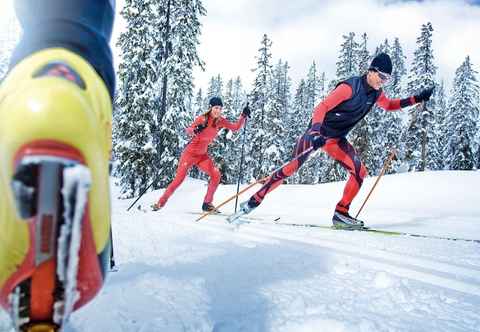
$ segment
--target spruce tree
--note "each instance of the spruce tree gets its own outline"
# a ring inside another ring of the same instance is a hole
[[[358,74],[358,54],[359,44],[355,40],[355,32],[351,32],[347,35],[343,35],[344,42],[341,45],[340,53],[338,59],[337,63],[336,78],[337,82],[347,79]]]
[[[224,90],[223,84],[223,80],[220,75],[219,73],[217,76],[211,77],[207,91],[207,102],[208,104],[208,100],[212,97],[218,97],[222,99],[223,100],[224,99],[223,94],[223,88]]]
[[[305,131],[310,121],[315,107],[320,102],[321,84],[321,77],[318,72],[315,61],[310,66],[305,82],[304,101],[304,108],[303,112],[305,119],[301,120],[305,125],[300,130],[300,134]],[[304,164],[299,172],[299,179],[300,183],[306,183],[313,184],[317,182],[319,176],[318,165],[318,160],[312,156],[311,156],[308,161]]]
[[[250,130],[250,118],[247,118],[245,126],[247,127],[235,133],[229,132],[227,135],[228,142],[226,150],[224,151],[225,161],[228,166],[228,170],[225,175],[225,182],[231,184],[236,183],[239,175],[239,171],[241,166],[243,167],[243,173],[245,173],[245,165],[241,165],[242,144],[244,144],[244,140],[245,130]],[[237,77],[233,82],[230,94],[227,83],[227,90],[226,97],[229,101],[229,112],[231,121],[235,121],[239,118],[247,99],[240,77]],[[248,148],[245,146],[243,151],[244,159]],[[245,141],[245,145],[249,144]],[[243,180],[246,178],[243,175]]]
[[[357,66],[358,70],[357,74],[359,75],[363,75],[367,72],[371,62],[371,57],[370,52],[369,52],[367,47],[368,41],[368,37],[366,33],[362,34],[362,40],[359,46],[358,51],[358,57],[357,55],[358,62]]]
[[[400,141],[403,139],[404,127],[402,119],[406,115],[401,111],[394,111],[392,112],[383,112],[382,117],[382,123],[381,127],[384,134],[382,138],[382,141],[377,152],[380,158],[376,164],[378,170],[382,167],[387,155],[391,150],[393,148],[399,151],[403,151],[404,142]],[[404,98],[405,94],[403,88],[406,72],[407,74],[405,62],[406,58],[403,52],[403,49],[398,38],[395,38],[393,46],[390,48],[391,52],[392,68],[391,81],[384,89],[386,96],[390,98]],[[403,162],[399,159],[392,162],[392,166],[386,171],[390,173],[396,172],[400,165]]]
[[[285,83],[284,81],[285,75],[284,71],[285,67],[280,59],[272,73],[271,79],[268,81],[266,93],[266,103],[264,111],[265,133],[263,140],[264,152],[263,150],[264,159],[259,174],[268,175],[282,163],[285,152],[285,145],[282,137],[285,135],[284,106],[285,96],[283,96]]]
[[[445,130],[447,131],[447,148],[445,152],[445,159],[448,169],[457,170],[471,170],[475,168],[477,160],[475,154],[477,147],[475,140],[477,133],[477,123],[479,116],[480,101],[478,81],[476,77],[477,72],[472,67],[469,56],[468,55],[460,67],[456,70],[451,98],[449,105]]]
[[[192,73],[194,66],[203,65],[197,54],[198,39],[200,32],[199,16],[206,14],[201,1],[175,0],[126,0],[125,7],[121,12],[127,24],[127,29],[120,37],[118,44],[122,51],[122,61],[119,66],[118,74],[120,87],[117,100],[117,110],[114,122],[116,145],[115,155],[119,160],[116,174],[120,177],[123,192],[130,197],[147,186],[155,177],[156,181],[154,187],[164,186],[173,178],[180,153],[187,140],[183,130],[192,120],[191,104],[193,96]]]
[[[153,1],[141,1],[127,0],[121,13],[127,24],[127,29],[120,37],[118,43],[122,53],[122,60],[118,68],[119,88],[117,94],[115,111],[113,115],[114,153],[117,161],[116,174],[120,179],[123,194],[127,197],[132,197],[148,185],[148,183],[156,173],[154,165],[156,157],[154,138],[156,128],[155,109],[158,105],[155,91],[156,83],[159,78],[159,61],[156,57],[155,44],[161,42],[160,38],[155,40],[156,35],[151,32],[149,27],[159,18],[151,11],[154,7]]]
[[[435,138],[435,115],[433,112],[435,105],[433,99],[429,102],[424,104],[420,104],[410,109],[410,119],[407,136],[405,156],[410,166],[410,170],[417,170],[422,171],[433,166],[432,162],[438,158],[436,154],[440,153]],[[411,68],[411,72],[409,76],[408,91],[410,95],[414,95],[420,92],[421,90],[435,86],[435,76],[437,68],[434,63],[432,40],[433,27],[430,22],[421,26],[421,33],[417,40],[417,48],[414,53],[414,57]]]
[[[279,146],[278,147],[280,154],[278,160],[280,163],[288,158],[291,154],[293,143],[290,137],[288,127],[288,123],[290,119],[291,95],[291,79],[288,72],[290,67],[289,68],[288,62],[283,62],[280,59],[275,68],[273,78],[273,91],[272,98],[277,106],[279,119],[281,122],[282,130],[277,138]],[[273,165],[275,168],[279,165]]]
[[[260,53],[256,56],[257,62],[256,68],[252,71],[255,73],[255,79],[253,89],[251,93],[251,101],[252,113],[251,130],[249,130],[249,140],[251,148],[249,150],[247,162],[249,172],[248,177],[256,179],[267,175],[266,170],[268,169],[265,152],[268,147],[266,143],[266,138],[270,133],[270,120],[267,116],[267,106],[270,101],[270,91],[272,77],[271,52],[271,48],[272,42],[265,33],[261,42],[261,46],[258,51]]]
[[[305,79],[301,79],[295,92],[293,99],[291,112],[288,113],[287,124],[287,129],[291,150],[293,150],[298,139],[304,132],[306,129],[311,117],[311,113],[306,106],[308,97],[307,96],[307,91]],[[302,169],[287,179],[287,183],[300,183]],[[284,160],[284,162],[292,158],[291,152]]]
[[[435,103],[435,112],[437,120],[435,124],[436,140],[437,140],[440,152],[436,161],[436,170],[441,170],[445,168],[445,164],[444,155],[448,145],[444,144],[448,141],[448,135],[445,129],[449,124],[447,119],[448,105],[444,81],[442,80],[439,85],[436,89],[434,93]]]
[[[216,138],[209,148],[209,153],[213,160],[216,166],[221,171],[221,183],[228,183],[228,175],[232,173],[231,166],[227,163],[226,156],[228,149],[229,141],[228,137],[229,130],[225,128],[219,130]],[[233,117],[231,106],[232,100],[233,81],[229,80],[226,86],[225,93],[223,87],[223,80],[219,74],[218,76],[212,79],[208,90],[209,97],[216,96],[222,98],[223,104],[222,117],[223,117],[230,121],[237,121]]]

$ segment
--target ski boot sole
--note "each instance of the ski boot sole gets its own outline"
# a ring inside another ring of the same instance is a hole
[[[8,301],[15,328],[22,331],[56,331],[65,325],[74,309],[93,298],[103,284],[103,275],[98,256],[96,252],[88,210],[88,197],[91,180],[89,171],[80,153],[73,148],[57,142],[47,141],[39,141],[24,146],[15,156],[15,171],[11,183],[17,213],[28,226],[29,242],[28,254],[23,262],[9,279],[2,289],[0,295],[2,302]]]
[[[340,222],[335,222],[334,220],[332,227],[333,229],[346,230],[362,230],[365,228],[364,225],[357,225],[359,226],[354,225],[350,225]]]

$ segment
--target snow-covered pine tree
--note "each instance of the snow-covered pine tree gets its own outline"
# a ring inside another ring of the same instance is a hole
[[[403,49],[400,43],[399,38],[395,38],[394,43],[391,49],[391,53],[390,54],[392,62],[392,69],[391,82],[386,88],[387,93],[392,97],[399,97],[403,92],[403,84],[404,78],[407,73],[405,62],[406,61],[406,57],[403,52]]]
[[[351,32],[347,35],[343,35],[344,42],[341,45],[340,53],[336,65],[337,65],[336,74],[336,82],[342,81],[358,74],[358,66],[359,62],[358,55],[359,44],[355,40],[355,32]]]
[[[366,73],[367,72],[370,65],[372,59],[367,47],[368,41],[368,37],[366,33],[362,33],[362,40],[360,44],[359,44],[357,60],[358,62],[357,66],[358,70],[358,75],[362,75]]]
[[[381,118],[383,114],[377,107],[374,107],[372,111],[363,119],[359,122],[349,135],[349,140],[357,152],[362,156],[362,160],[371,174],[377,169],[376,162],[380,157],[377,153],[379,149],[378,146],[382,138],[380,137],[383,133],[380,125],[382,120]],[[366,74],[371,62],[371,57],[368,50],[368,37],[365,32],[362,36],[362,41],[357,50],[355,58],[358,63],[357,64],[358,71],[356,73],[357,76],[361,76]]]
[[[264,160],[261,166],[259,175],[268,175],[282,164],[285,153],[285,144],[284,140],[285,130],[285,115],[283,111],[285,107],[284,103],[286,98],[283,94],[285,93],[285,68],[283,63],[280,59],[273,71],[271,79],[267,82],[266,101],[264,117],[265,125],[265,134],[263,138],[264,154]]]
[[[303,134],[306,129],[311,117],[311,113],[308,109],[306,105],[307,101],[307,92],[305,79],[301,79],[295,92],[292,103],[292,108],[288,115],[287,119],[286,128],[288,135],[288,141],[292,142],[291,149],[292,152],[298,138]],[[287,183],[300,183],[300,174],[302,170],[299,171],[287,179]],[[292,157],[291,153],[284,158],[284,162],[288,160]]]
[[[244,132],[245,127],[236,133],[229,132],[227,135],[228,143],[224,155],[225,161],[228,166],[228,170],[225,175],[225,182],[231,184],[236,183],[239,175]],[[230,119],[232,121],[236,121],[240,115],[246,103],[246,94],[243,88],[240,77],[237,77],[232,84],[231,93],[229,87],[230,84],[227,84],[227,90],[225,99],[228,100]],[[249,129],[250,123],[250,119],[247,119],[247,132]],[[246,148],[245,146],[244,155],[245,159]],[[245,173],[245,164],[243,168]]]
[[[229,130],[225,129],[221,129],[216,138],[209,148],[209,153],[213,160],[216,166],[220,171],[222,175],[221,180],[222,183],[227,183],[227,179],[233,170],[231,169],[232,165],[229,165],[226,160],[226,155],[228,152],[229,141],[227,137]],[[208,90],[208,98],[215,96],[222,98],[224,106],[222,112],[222,116],[231,121],[235,121],[231,107],[232,101],[233,80],[228,80],[224,94],[223,81],[220,75],[217,76],[212,78]]]
[[[410,117],[407,135],[405,156],[411,170],[422,171],[434,166],[434,161],[438,159],[437,153],[440,153],[440,148],[436,146],[435,131],[435,114],[432,112],[435,106],[433,99],[424,105],[420,104],[410,109]],[[418,93],[423,89],[435,86],[435,76],[437,68],[434,63],[432,41],[433,25],[429,22],[422,25],[420,35],[417,39],[417,49],[415,50],[409,77],[408,92],[411,95]]]
[[[375,106],[371,113],[365,118],[368,123],[370,140],[369,152],[364,160],[370,175],[378,175],[382,168],[386,159],[392,150],[392,148],[398,149],[400,144],[399,140],[403,131],[402,116],[400,112],[387,112]],[[402,98],[402,90],[403,78],[406,74],[405,63],[405,57],[398,38],[395,38],[394,45],[391,47],[387,38],[376,50],[376,54],[383,52],[389,54],[392,60],[392,77],[390,83],[384,86],[383,90],[387,97],[392,98]],[[388,172],[393,173],[399,166],[401,161],[394,161]]]
[[[392,70],[391,81],[384,89],[386,95],[390,98],[405,98],[403,87],[406,73],[407,73],[405,64],[406,58],[403,52],[403,49],[400,43],[399,38],[395,38],[394,43],[391,49]],[[402,111],[396,112],[383,112],[384,125],[383,128],[385,131],[384,140],[382,146],[382,151],[391,151],[392,148],[403,151],[404,149],[404,142],[401,142],[400,140],[405,129],[403,123],[402,119],[406,118],[406,112],[405,115]],[[399,159],[393,161],[391,167],[386,171],[389,173],[395,173],[400,166],[402,161]],[[385,152],[381,156],[385,158]]]
[[[235,116],[239,116],[244,107],[248,101],[246,93],[243,87],[243,85],[240,76],[237,76],[233,83],[232,94],[232,100],[231,104],[232,114]]]
[[[441,154],[439,154],[439,158],[436,162],[438,171],[445,168],[445,164],[444,155],[447,147],[448,146],[444,143],[448,141],[448,135],[446,130],[445,132],[445,128],[449,126],[446,116],[448,111],[447,100],[444,81],[442,80],[434,92],[435,104],[435,112],[437,120],[435,124],[436,139],[439,143],[439,147],[441,151]]]
[[[383,43],[382,43],[377,47],[373,56],[375,56],[374,57],[380,53],[385,53],[390,55],[391,53],[391,49],[390,44],[388,40],[388,38],[386,38]]]
[[[205,98],[203,94],[203,91],[200,87],[195,97],[195,102],[193,107],[194,107],[193,111],[194,113],[194,117],[196,117],[204,113],[207,108],[206,101],[205,103]]]
[[[314,108],[319,102],[321,97],[321,77],[318,72],[316,64],[314,60],[310,67],[305,81],[304,102],[304,106],[302,123],[304,126],[300,128],[300,136],[306,129],[311,119]],[[319,176],[319,164],[318,159],[312,156],[302,167],[299,172],[299,183],[312,184],[317,183]]]
[[[209,99],[214,96],[219,97],[223,100],[224,99],[223,94],[223,88],[224,90],[223,83],[223,79],[222,79],[220,74],[216,75],[218,76],[214,76],[210,79],[207,91],[207,97],[206,95],[207,101],[207,105]]]
[[[232,111],[233,95],[233,79],[229,79],[226,84],[225,89],[224,97],[223,101],[224,105],[223,113],[226,117]]]
[[[144,1],[126,0],[124,9],[120,12],[127,24],[127,30],[120,35],[118,43],[122,53],[122,60],[118,68],[119,87],[116,99],[116,105],[113,119],[114,145],[114,153],[117,163],[115,173],[120,179],[123,194],[127,197],[132,197],[147,186],[156,172],[154,165],[156,153],[153,141],[156,127],[155,120],[155,109],[158,105],[155,91],[156,83],[159,78],[159,59],[155,57],[155,45],[161,41],[150,29],[159,18],[151,11],[155,7],[152,1]]]
[[[319,96],[318,100],[319,102],[323,100],[326,96],[328,91],[327,88],[327,81],[325,72],[322,72],[320,76],[319,85]]]
[[[252,178],[256,179],[267,175],[266,171],[269,167],[265,167],[265,151],[268,147],[265,143],[266,136],[270,134],[270,128],[269,124],[272,119],[267,118],[266,109],[270,96],[270,83],[272,75],[271,54],[271,48],[272,42],[265,33],[262,38],[261,45],[259,49],[259,53],[256,57],[257,62],[256,67],[253,71],[255,74],[255,79],[253,89],[251,93],[251,102],[252,114],[250,130],[248,131],[250,150],[249,148],[246,160],[248,167],[248,176],[244,179]]]
[[[475,152],[477,148],[475,140],[476,136],[477,122],[479,117],[480,99],[478,81],[476,77],[477,72],[472,67],[469,56],[468,55],[460,67],[456,70],[450,102],[444,129],[447,135],[447,147],[445,155],[445,162],[448,169],[455,170],[471,170],[475,168],[476,164]]]
[[[122,189],[126,196],[132,196],[147,186],[157,174],[156,185],[166,185],[174,175],[179,154],[186,141],[184,129],[191,121],[193,116],[190,107],[193,87],[192,82],[192,70],[195,65],[203,65],[197,54],[198,39],[200,32],[199,16],[206,14],[200,0],[193,2],[185,0],[126,0],[122,14],[127,24],[127,30],[122,34],[118,43],[122,50],[123,58],[119,68],[120,89],[117,101],[118,110],[114,123],[117,141],[115,154],[119,159],[116,173],[121,179]]]
[[[290,121],[291,101],[291,79],[288,72],[290,68],[287,61],[283,63],[280,59],[274,71],[274,89],[272,97],[278,105],[279,109],[280,120],[282,121],[283,130],[278,138],[282,143],[280,150],[281,155],[279,159],[283,162],[290,156],[295,142],[290,138],[288,123]]]

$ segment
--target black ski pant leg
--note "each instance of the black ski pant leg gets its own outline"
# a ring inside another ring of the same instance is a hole
[[[274,172],[268,179],[261,189],[252,196],[249,201],[249,206],[259,206],[267,194],[283,183],[284,179],[294,174],[303,164],[308,158],[310,154],[313,150],[308,153],[301,155],[303,152],[311,147],[311,142],[305,138],[307,134],[303,134],[298,140],[293,152],[291,161],[286,164],[280,169]]]
[[[114,97],[115,81],[112,54],[109,44],[113,27],[115,4],[115,0],[15,0],[15,9],[23,31],[22,37],[13,53],[10,64],[10,69],[23,59],[33,53],[44,49],[58,47],[67,49],[81,56],[92,65],[105,82],[112,98]]]

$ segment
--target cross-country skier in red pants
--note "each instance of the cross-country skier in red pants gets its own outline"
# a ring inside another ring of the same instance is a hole
[[[242,213],[248,213],[259,205],[268,193],[280,185],[284,179],[295,173],[308,158],[310,153],[317,149],[321,148],[332,158],[340,163],[350,174],[341,199],[336,206],[332,220],[335,227],[342,228],[363,228],[363,222],[352,217],[348,213],[350,205],[360,188],[367,171],[359,156],[346,138],[347,134],[360,120],[364,118],[375,104],[388,111],[398,110],[404,107],[429,100],[434,88],[426,89],[417,95],[402,99],[388,99],[382,91],[382,86],[389,80],[392,70],[391,58],[386,53],[381,53],[373,59],[367,74],[359,77],[353,77],[339,83],[335,89],[314,109],[312,119],[305,133],[298,140],[292,157],[298,157],[271,175],[262,188],[247,201],[241,204]],[[303,152],[310,148],[314,148],[300,157]]]
[[[214,194],[220,182],[221,176],[220,172],[215,166],[207,151],[209,145],[216,137],[220,129],[226,128],[235,132],[239,130],[243,125],[247,116],[250,116],[250,110],[248,105],[244,108],[239,119],[236,123],[232,123],[221,116],[223,105],[222,100],[218,97],[212,97],[209,102],[209,110],[203,115],[196,118],[192,125],[186,128],[186,133],[194,137],[186,147],[181,156],[179,162],[176,175],[156,204],[152,206],[152,210],[157,210],[163,207],[169,198],[183,181],[191,167],[195,165],[201,170],[210,176],[210,180],[205,198],[202,207],[202,211],[210,211],[214,209],[212,203]]]

